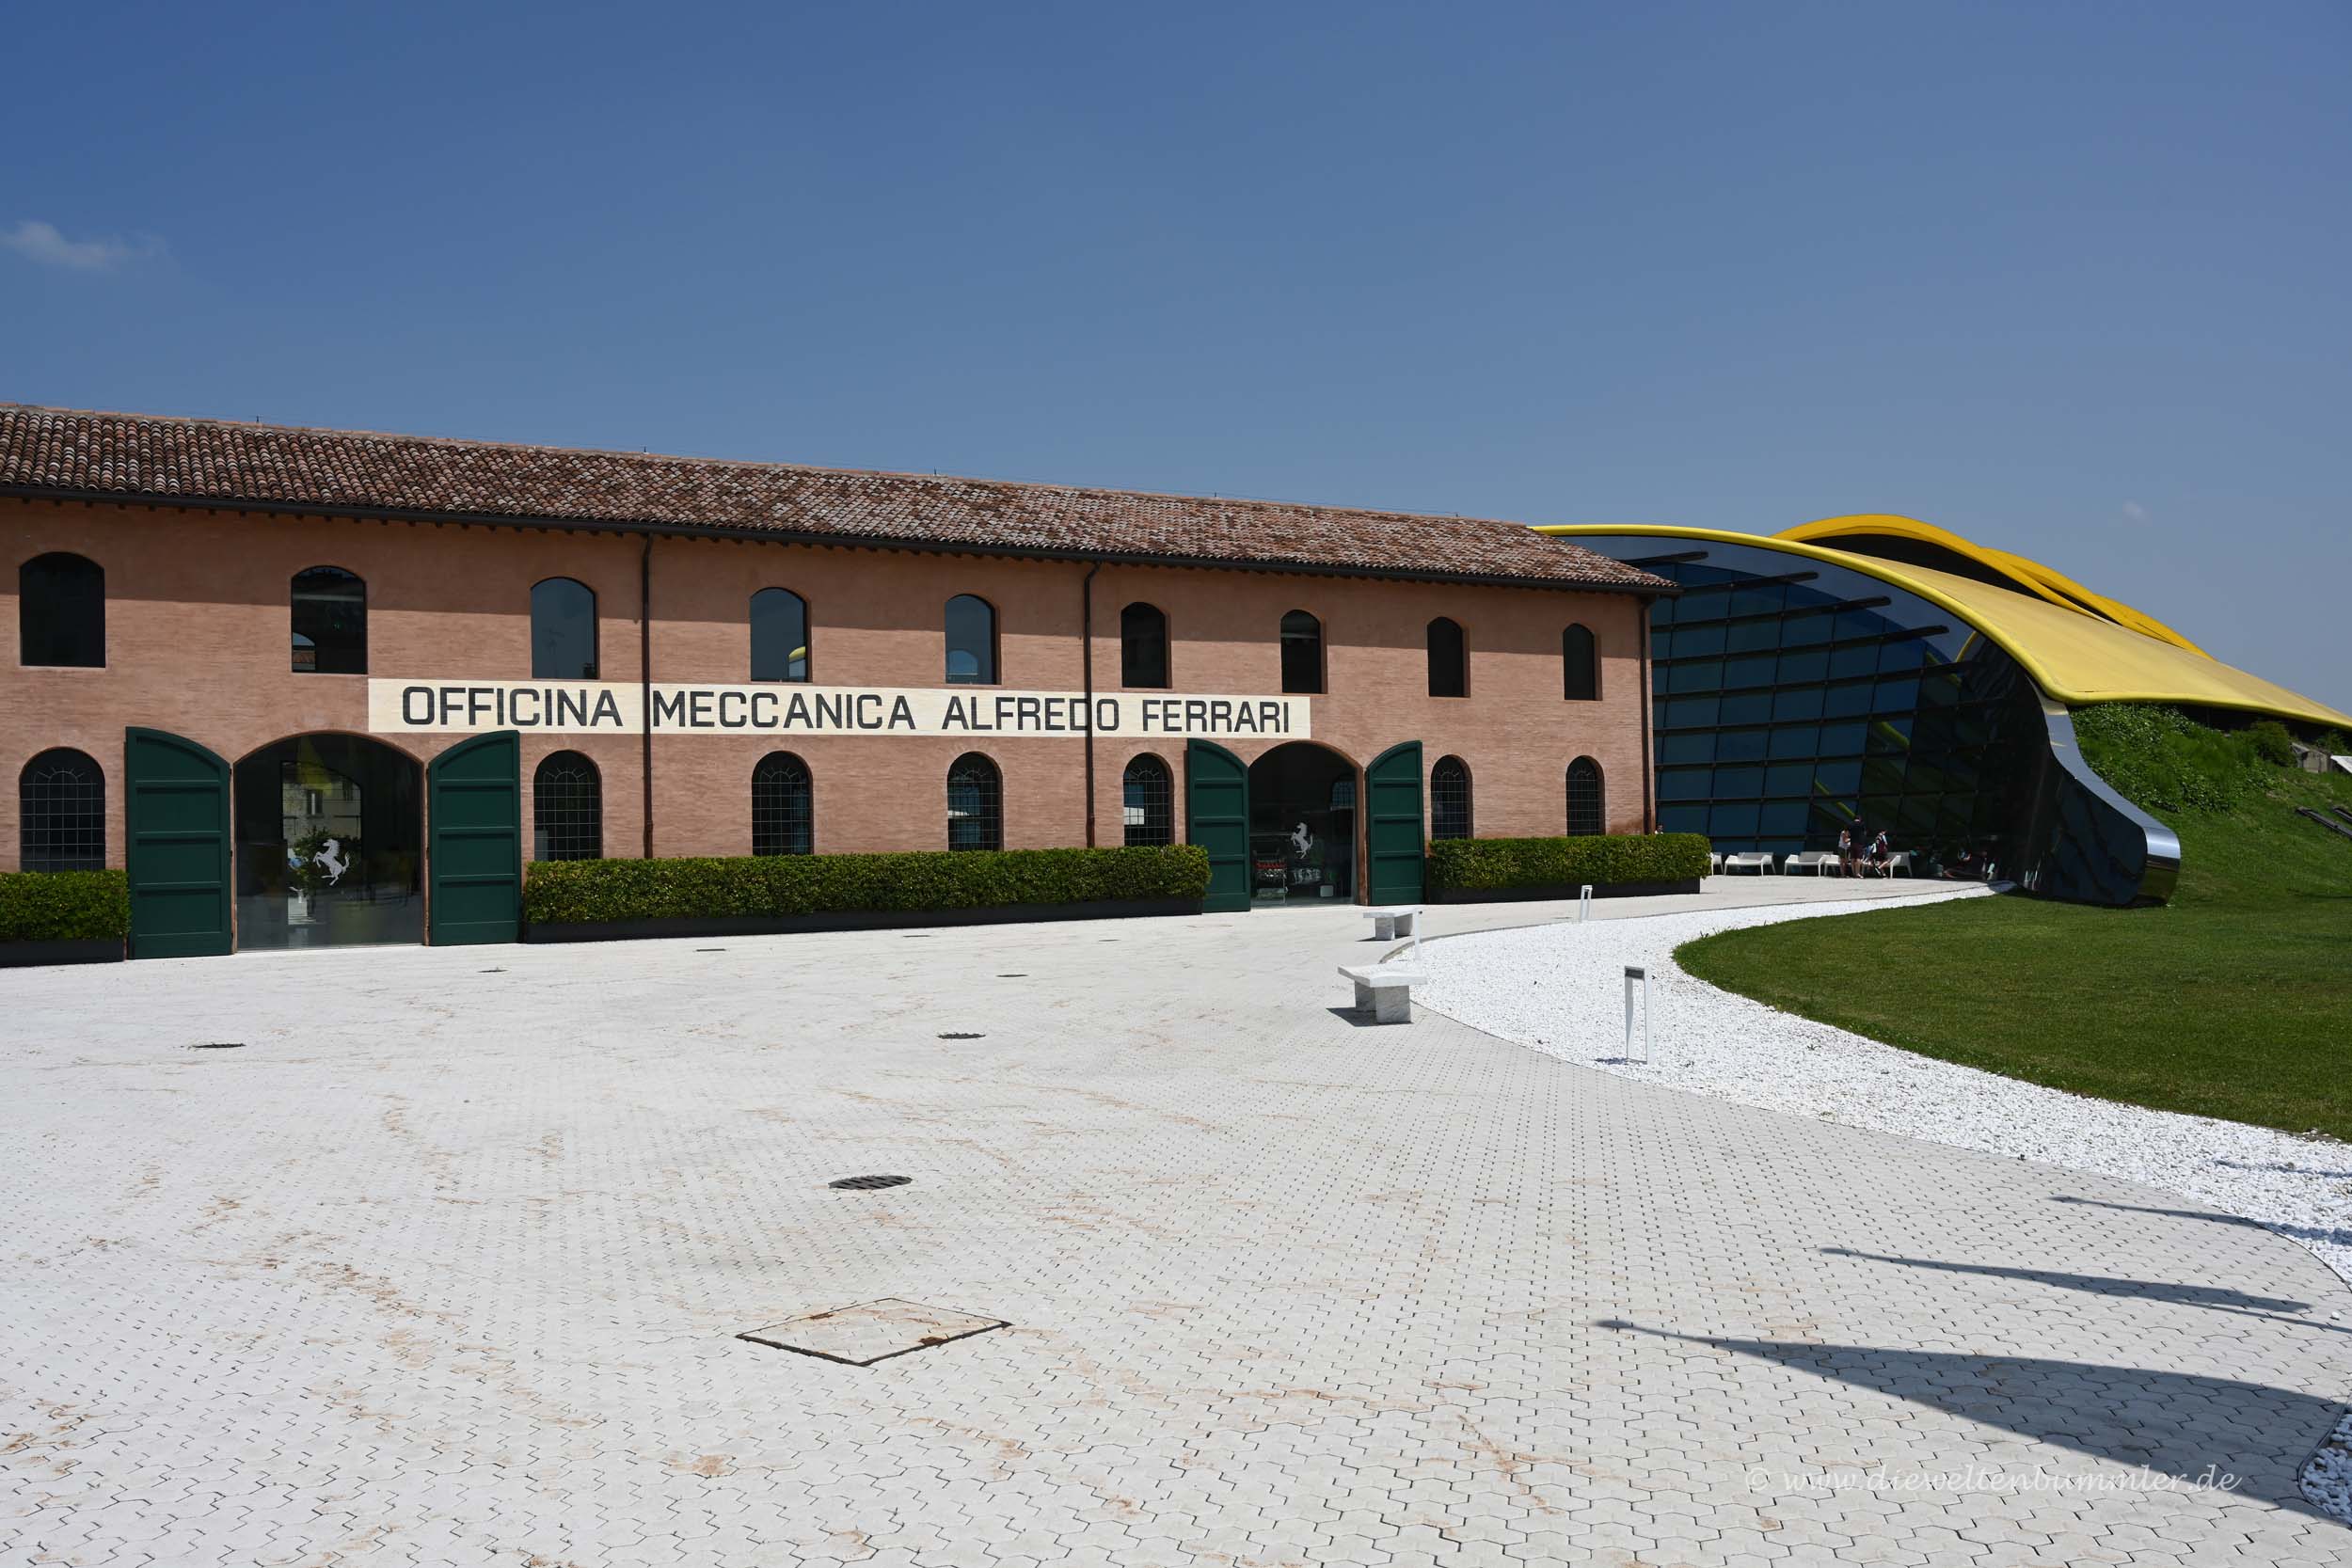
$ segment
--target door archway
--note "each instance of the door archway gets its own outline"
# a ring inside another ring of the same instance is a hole
[[[1273,748],[1249,765],[1248,783],[1251,903],[1255,905],[1332,901],[1352,902],[1356,899],[1359,773],[1353,762],[1335,751],[1312,741],[1294,741]]]
[[[332,732],[299,735],[259,749],[234,765],[234,850],[239,948],[255,949],[422,942],[424,936],[422,883],[422,769],[416,760],[379,740]]]

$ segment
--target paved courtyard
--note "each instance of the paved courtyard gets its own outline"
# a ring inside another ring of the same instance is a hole
[[[1377,952],[1352,909],[1197,919],[571,947],[373,950],[0,974],[2,1562],[104,1564],[1152,1565],[2352,1563],[2352,1534],[2299,1499],[2295,1478],[2352,1386],[2352,1295],[2307,1252],[2169,1193],[1708,1100],[1577,1067],[1429,1015],[1408,1029],[1353,1023],[1334,964]],[[884,1297],[1008,1323],[861,1368],[744,1341],[737,1334]],[[1554,910],[1439,911],[1438,929],[1530,922]],[[827,1186],[866,1173],[914,1179],[881,1191]]]

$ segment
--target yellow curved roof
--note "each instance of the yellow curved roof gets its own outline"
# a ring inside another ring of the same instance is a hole
[[[1934,603],[1978,629],[2019,661],[2049,697],[2071,705],[2115,701],[2149,701],[2253,711],[2318,725],[2352,728],[2351,716],[2212,658],[2177,637],[2158,638],[2063,602],[2053,594],[2015,591],[1949,573],[1836,549],[1788,537],[1658,525],[1539,525],[1537,531],[1550,535],[1632,535],[1759,546],[1815,559],[1869,575]]]
[[[2021,556],[1979,545],[1932,524],[1897,515],[1853,515],[1822,519],[1786,530],[1774,537],[1831,545],[1838,538],[1870,534],[1884,534],[1935,546],[1991,569],[2016,583],[2021,590],[2068,609],[2084,610],[2129,628],[2202,655],[2204,651],[2164,624],[2129,606],[2100,595],[2052,568]]]

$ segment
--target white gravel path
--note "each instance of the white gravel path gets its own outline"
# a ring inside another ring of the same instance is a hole
[[[1918,1055],[1723,991],[1687,975],[1671,958],[1677,946],[1715,931],[1891,907],[1884,899],[1760,907],[1549,925],[1445,938],[1423,944],[1421,965],[1431,976],[1415,1000],[1465,1023],[1582,1066],[1757,1106],[2144,1182],[2258,1222],[2312,1251],[2352,1285],[2352,1144],[2098,1101]],[[2304,1493],[2327,1512],[2352,1524],[2352,1413],[2348,1413],[2303,1473]],[[1623,966],[1645,966],[1657,1012],[1655,1061],[1625,1060]],[[1971,887],[1902,899],[1903,905],[1988,895]]]

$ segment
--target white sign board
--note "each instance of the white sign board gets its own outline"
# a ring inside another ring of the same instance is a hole
[[[699,685],[653,683],[651,726],[654,733],[846,736],[943,736],[1013,738],[1078,738],[1089,732],[1087,702],[1082,692],[1006,691],[993,689],[867,689],[794,684]],[[475,733],[509,729],[573,734],[642,734],[646,726],[643,689],[637,683],[580,681],[496,682],[370,678],[369,723],[372,733]],[[1192,695],[1120,692],[1093,699],[1092,734],[1123,738],[1302,738],[1310,736],[1311,701],[1303,696]]]

